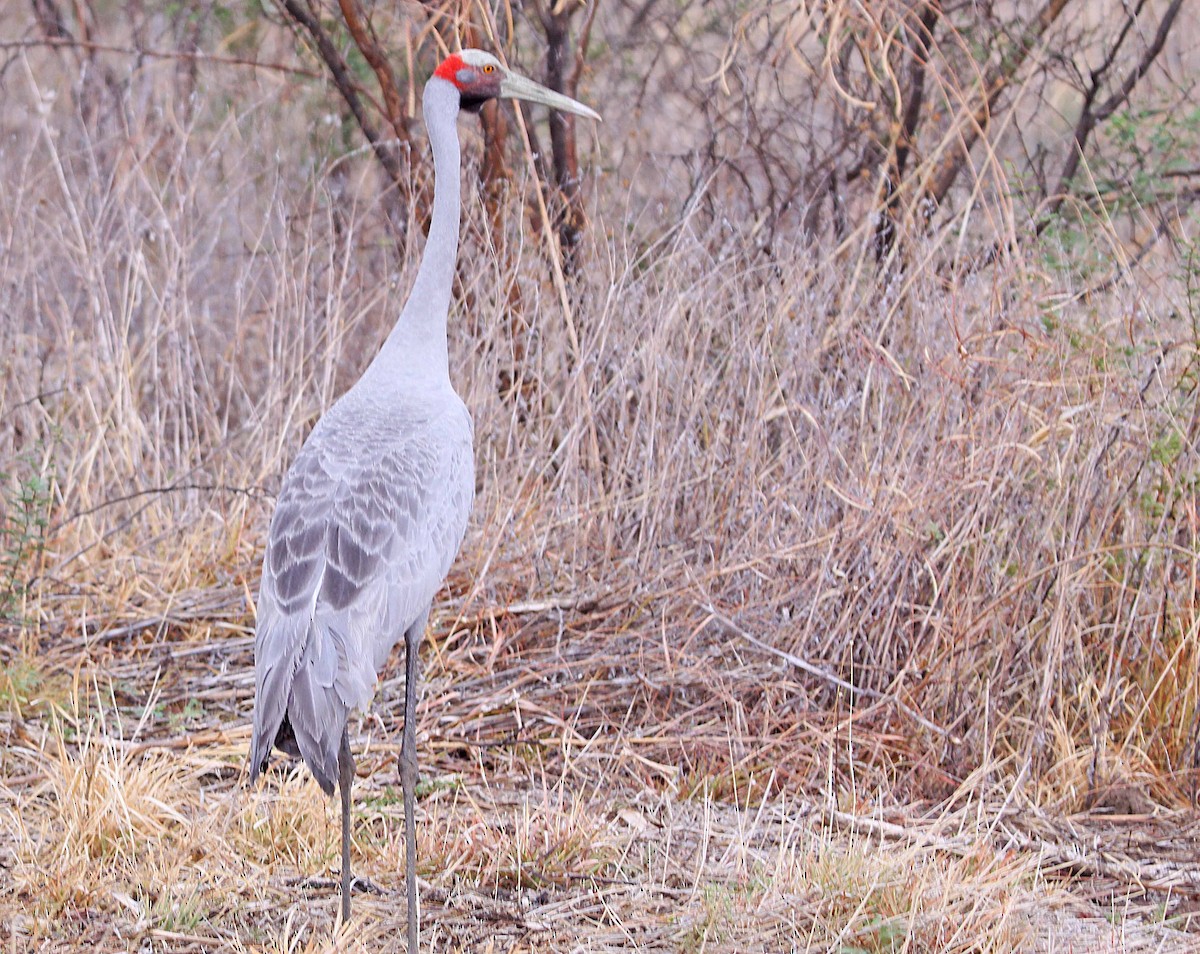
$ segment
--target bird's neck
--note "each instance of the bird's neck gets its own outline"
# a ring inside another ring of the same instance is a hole
[[[434,161],[434,195],[431,225],[414,284],[399,319],[370,369],[387,375],[404,372],[411,376],[448,378],[447,319],[455,270],[460,222],[460,149],[456,123],[461,95],[449,81],[434,77],[427,82],[423,97],[423,112]]]

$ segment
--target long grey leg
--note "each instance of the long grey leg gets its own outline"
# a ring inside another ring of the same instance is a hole
[[[419,902],[417,890],[416,860],[415,813],[414,797],[418,774],[415,741],[415,714],[419,653],[419,646],[428,617],[424,615],[405,633],[406,651],[406,672],[404,725],[400,758],[400,773],[404,799],[406,865],[408,954],[417,954],[419,930]]]
[[[339,785],[341,798],[342,818],[341,892],[342,904],[342,923],[347,923],[350,917],[351,900],[350,837],[350,821],[351,787],[355,772],[354,762],[348,739],[348,727],[343,727],[339,752]]]

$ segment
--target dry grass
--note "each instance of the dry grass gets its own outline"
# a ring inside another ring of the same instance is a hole
[[[783,796],[748,811],[707,796],[637,788],[577,787],[569,777],[516,779],[448,774],[438,760],[428,769],[419,840],[428,934],[435,948],[569,950],[644,949],[661,950],[889,950],[904,936],[924,950],[1015,950],[1035,935],[1034,913],[1058,893],[1028,860],[985,849],[930,851],[928,845],[885,843],[867,833],[837,832],[814,806]],[[248,792],[236,784],[246,732],[232,733],[236,743],[159,747],[96,742],[103,721],[122,717],[99,703],[91,709],[92,730],[64,718],[35,746],[14,746],[14,756],[34,769],[23,778],[20,808],[3,814],[14,896],[28,900],[7,920],[7,929],[32,951],[81,944],[148,943],[172,948],[291,950],[326,946],[333,925],[337,812],[301,772],[290,771],[265,790]],[[402,932],[401,812],[387,759],[367,758],[356,811],[355,848],[358,871],[382,887],[382,894],[359,899],[353,940],[371,950]]]
[[[726,222],[671,205],[668,223],[624,206],[627,163],[596,181],[588,271],[573,278],[567,315],[513,194],[502,256],[494,253],[477,196],[469,195],[451,369],[476,418],[479,495],[473,524],[427,645],[419,734],[423,773],[419,846],[426,935],[433,950],[948,952],[1190,950],[1200,873],[1192,853],[1198,709],[1195,261],[1164,252],[1107,289],[1034,249],[963,277],[938,271],[947,239],[913,240],[905,269],[879,277],[857,253],[777,238],[768,254]],[[243,785],[252,676],[252,596],[273,489],[308,427],[360,370],[397,314],[413,270],[386,239],[371,164],[323,141],[324,99],[267,73],[204,72],[205,108],[182,113],[170,62],[131,75],[115,106],[92,88],[57,95],[58,54],[33,52],[9,65],[0,133],[0,344],[0,467],[4,513],[0,693],[0,936],[15,950],[400,950],[402,814],[394,782],[399,682],[390,677],[355,732],[361,758],[353,834],[357,871],[381,889],[356,901],[354,924],[336,926],[337,814],[304,772],[282,764],[254,791]],[[1115,226],[1087,237],[1118,262],[1125,248]]]

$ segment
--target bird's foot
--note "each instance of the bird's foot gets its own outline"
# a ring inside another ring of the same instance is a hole
[[[312,876],[310,877],[291,879],[285,882],[288,885],[304,891],[321,891],[339,888],[340,882],[336,880],[319,876]]]
[[[352,876],[351,881],[351,892],[367,893],[379,896],[384,895],[384,890],[375,884],[370,879],[360,876]]]
[[[340,877],[336,879],[314,876],[289,882],[288,883],[302,890],[315,891],[324,891],[338,889],[340,885]],[[352,875],[351,882],[351,892],[367,893],[379,896],[383,896],[386,892],[367,878]]]

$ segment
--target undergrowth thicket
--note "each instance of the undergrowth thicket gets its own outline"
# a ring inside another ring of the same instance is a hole
[[[649,148],[688,105],[664,79],[669,116],[621,110],[632,72],[593,70],[580,93],[607,116],[584,145],[590,222],[573,271],[559,288],[527,209],[523,175],[497,194],[468,188],[451,336],[452,376],[475,416],[479,494],[471,529],[434,620],[423,709],[423,878],[430,879],[433,944],[475,943],[454,907],[520,902],[529,932],[585,922],[611,943],[677,950],[1020,950],[1050,936],[1031,898],[1057,897],[1033,851],[1028,865],[955,840],[975,825],[986,842],[1021,809],[1045,846],[1055,819],[1088,810],[1140,817],[1193,804],[1200,753],[1196,351],[1200,274],[1192,205],[1156,206],[1163,241],[1147,244],[1141,210],[1184,174],[1189,122],[1155,125],[1177,89],[1125,111],[1105,134],[1135,162],[1127,178],[1098,179],[1035,238],[1037,190],[994,144],[987,187],[946,197],[962,215],[927,230],[905,218],[900,242],[881,260],[874,220],[851,221],[843,233],[791,207],[767,221],[746,203],[778,157],[735,184],[726,161],[677,190],[689,158]],[[61,50],[11,52],[0,110],[0,626],[0,702],[9,745],[0,762],[0,862],[14,877],[0,893],[7,933],[44,947],[138,935],[156,944],[199,936],[234,950],[290,950],[332,915],[276,916],[334,858],[333,814],[302,773],[283,778],[272,804],[234,785],[245,754],[253,596],[273,492],[309,427],[368,362],[402,305],[421,239],[417,212],[401,230],[381,207],[378,173],[317,82],[238,65],[101,57],[111,85],[75,75]],[[371,739],[355,849],[378,878],[398,885],[399,817],[387,780],[395,710],[381,701],[359,729]],[[654,884],[663,894],[578,916],[553,903],[581,885]],[[941,827],[892,856],[871,838],[933,809]],[[254,21],[263,60],[296,57],[289,34],[268,21]],[[390,944],[388,903],[369,900],[362,944]],[[63,926],[80,912],[96,910],[117,935]],[[469,184],[480,144],[464,118]],[[804,827],[819,802],[829,826]],[[720,142],[739,119],[722,113]]]

